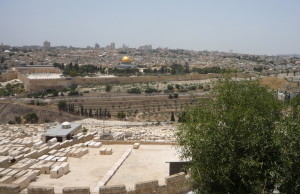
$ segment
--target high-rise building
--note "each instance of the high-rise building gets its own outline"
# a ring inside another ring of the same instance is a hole
[[[111,47],[112,50],[115,50],[115,44],[116,43],[112,42],[110,47]]]
[[[152,45],[150,44],[148,45],[144,45],[139,47],[138,49],[141,50],[152,50]]]
[[[50,46],[50,42],[46,41],[43,43],[44,47],[43,45],[43,50],[46,51],[50,50],[51,44]]]

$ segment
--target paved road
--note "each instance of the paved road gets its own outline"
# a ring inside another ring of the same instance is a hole
[[[120,95],[115,94],[117,95],[109,95],[89,96],[77,96],[71,97],[67,96],[63,97],[49,97],[45,99],[43,98],[21,98],[15,97],[1,98],[0,100],[10,101],[15,102],[29,102],[32,100],[34,100],[42,102],[55,102],[61,100],[81,100],[96,99],[107,98],[118,99],[130,97],[132,98],[139,97],[166,97],[170,95],[168,94],[162,94],[140,95],[130,95],[126,94]],[[190,95],[199,96],[203,96],[209,93],[210,92],[199,92],[197,93],[179,93],[179,96],[192,96]]]

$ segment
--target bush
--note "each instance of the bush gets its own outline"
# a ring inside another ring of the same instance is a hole
[[[171,94],[169,94],[168,98],[171,99],[173,99],[173,95]]]
[[[83,127],[82,132],[86,133],[88,130],[87,128]]]
[[[168,85],[167,88],[169,91],[175,90],[173,89],[175,88],[171,85]]]
[[[79,95],[79,92],[75,90],[71,90],[68,95],[71,96],[75,96]]]
[[[67,102],[64,100],[60,100],[62,101],[59,101],[58,105],[58,109],[62,111],[66,111],[67,109]]]
[[[15,121],[17,124],[21,124],[22,120],[20,116],[15,116]]]
[[[16,124],[16,122],[14,121],[8,121],[8,124]]]
[[[123,112],[118,112],[117,114],[117,118],[125,118],[126,116],[126,114],[122,111]]]
[[[110,92],[112,89],[112,85],[108,84],[107,84],[105,88],[106,93],[107,92]]]
[[[148,87],[145,91],[145,93],[149,93],[158,92],[158,90],[157,89]]]
[[[193,85],[194,86],[189,86],[188,89],[191,90],[196,90],[197,88],[197,87]]]
[[[139,94],[141,93],[141,90],[138,88],[131,88],[127,90],[127,93],[134,94],[132,93]]]
[[[38,123],[39,118],[38,117],[36,114],[37,113],[31,112],[29,113],[27,113],[23,118],[25,119],[26,123]]]

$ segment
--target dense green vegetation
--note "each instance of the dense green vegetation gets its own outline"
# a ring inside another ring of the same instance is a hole
[[[122,112],[118,112],[117,114],[117,118],[121,119],[126,117],[126,112],[125,114],[122,110]]]
[[[105,87],[105,91],[108,92],[110,92],[112,89],[112,85],[111,84],[107,84]]]
[[[38,123],[39,118],[38,117],[36,114],[37,113],[31,112],[29,113],[28,113],[22,118],[24,118],[26,123]]]
[[[70,96],[75,96],[80,95],[80,94],[77,89],[77,85],[73,85],[68,88],[60,89],[59,90],[55,89],[48,89],[42,92],[33,93],[29,94],[28,95],[29,98],[35,98],[52,97],[59,96],[59,93],[62,96],[64,96],[64,93],[67,93],[69,97]]]
[[[299,169],[300,163],[300,140],[299,101],[293,103],[291,107],[286,107],[274,97],[274,93],[269,91],[265,88],[259,86],[257,82],[244,81],[236,82],[229,79],[218,81],[212,92],[217,96],[214,100],[203,100],[196,106],[194,106],[184,112],[180,119],[182,123],[179,128],[176,134],[180,146],[181,156],[185,159],[191,161],[187,167],[191,170],[192,180],[192,185],[196,192],[202,193],[272,193],[275,187],[278,187],[280,193],[300,193],[300,173]]]
[[[56,67],[60,68],[63,72],[64,75],[67,76],[75,77],[76,76],[85,76],[89,75],[90,76],[96,73],[105,73],[105,69],[101,67],[103,66],[98,67],[94,65],[84,65],[80,66],[77,64],[70,63],[67,65],[66,66],[63,64],[54,63],[53,66]]]
[[[113,68],[109,68],[108,71],[109,74],[112,74],[116,76],[126,76],[139,75],[139,70],[138,68],[128,69],[123,69]]]
[[[141,92],[140,88],[131,88],[127,90],[127,93],[134,94],[140,94]]]
[[[20,83],[16,84],[6,84],[6,86],[1,88],[0,89],[0,96],[12,96],[16,94],[24,93],[25,92],[24,85]]]
[[[149,87],[148,86],[145,90],[145,93],[150,93],[157,92],[161,92],[157,90],[157,89]]]

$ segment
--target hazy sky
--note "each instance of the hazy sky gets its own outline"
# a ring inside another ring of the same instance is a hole
[[[118,48],[124,43],[132,47],[137,47],[146,44],[152,44],[154,48],[159,47],[180,48],[198,50],[210,50],[227,51],[231,50],[235,52],[257,54],[300,54],[300,0],[47,0],[0,0],[0,42],[14,46],[25,45],[41,45],[46,40],[50,41],[52,46],[64,45],[81,46],[79,47],[93,46],[98,43],[102,46],[115,42]]]

